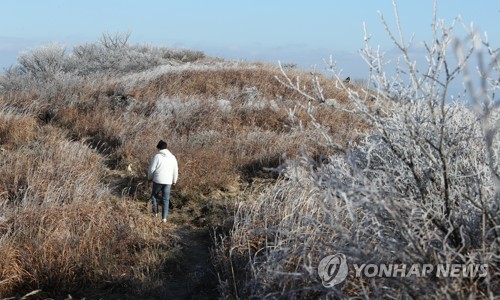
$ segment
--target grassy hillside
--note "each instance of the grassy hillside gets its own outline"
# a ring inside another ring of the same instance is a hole
[[[93,290],[115,291],[159,297],[165,293],[169,261],[178,257],[183,241],[174,225],[189,227],[222,226],[224,219],[231,214],[234,201],[258,178],[271,178],[277,175],[266,170],[280,165],[299,154],[317,157],[336,153],[311,136],[318,129],[302,106],[302,95],[278,82],[275,76],[283,76],[276,66],[254,63],[229,62],[204,56],[201,52],[163,48],[112,43],[104,39],[96,43],[78,46],[70,53],[54,44],[34,49],[20,56],[18,62],[0,78],[0,258],[0,297],[21,296],[34,290],[41,290],[38,295],[59,296],[70,293],[78,295]],[[174,209],[169,226],[158,227],[159,220],[153,220],[146,205],[149,197],[149,186],[145,178],[146,169],[159,139],[167,140],[180,165],[180,180],[173,193]],[[358,134],[355,129],[366,130],[368,126],[357,116],[314,103],[314,115],[342,144],[347,145]],[[347,100],[347,94],[335,88],[334,80],[320,75],[319,79],[327,88],[324,95],[342,102]],[[305,72],[289,70],[291,75],[305,77],[304,88],[314,89]]]
[[[382,19],[390,38],[401,52],[394,77],[389,78],[383,53],[371,47],[368,35],[363,53],[370,72],[366,83],[360,86],[339,78],[333,64],[331,76],[264,64],[225,61],[194,51],[127,44],[127,37],[104,36],[101,41],[76,47],[69,53],[54,43],[20,55],[18,62],[0,78],[0,258],[0,297],[21,297],[32,290],[36,297],[74,297],[121,299],[150,298],[299,299],[374,298],[493,299],[500,294],[498,259],[500,212],[500,104],[498,98],[500,66],[497,49],[471,30],[465,42],[453,38],[453,28],[435,19],[433,41],[426,45],[428,66],[420,67],[411,57],[413,49],[402,41],[401,27],[394,33]],[[172,193],[174,208],[165,227],[152,217],[148,203],[150,185],[144,175],[158,139],[166,140],[180,163],[179,181]],[[488,270],[484,274],[441,276],[435,271],[421,276],[368,272],[354,267],[364,266],[403,265],[457,266],[466,272],[479,265]],[[341,254],[349,269],[336,285],[318,273],[322,258]],[[450,88],[458,79],[468,89],[463,95],[470,103],[450,101]],[[480,71],[477,81],[471,79],[474,71]],[[478,58],[473,66],[470,60],[475,54]],[[449,57],[452,48],[457,56]]]

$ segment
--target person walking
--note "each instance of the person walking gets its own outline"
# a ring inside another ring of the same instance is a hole
[[[162,200],[162,222],[166,222],[168,213],[170,192],[171,190],[171,186],[176,184],[178,176],[178,164],[176,158],[167,148],[167,143],[161,139],[157,145],[158,152],[152,159],[147,171],[148,180],[152,180],[153,182],[151,198],[153,205],[153,212],[156,217],[158,214],[158,200],[161,192]]]

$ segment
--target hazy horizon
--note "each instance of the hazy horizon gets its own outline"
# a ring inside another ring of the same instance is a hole
[[[296,64],[303,69],[311,69],[314,64],[318,70],[324,70],[326,66],[323,61],[332,55],[342,73],[355,78],[365,78],[367,69],[358,52],[363,46],[363,22],[372,37],[371,44],[375,47],[380,44],[382,51],[393,53],[393,47],[380,21],[379,12],[384,15],[390,26],[395,26],[394,11],[391,1],[361,3],[348,1],[340,3],[323,0],[316,0],[305,3],[294,1],[269,3],[262,0],[245,3],[234,3],[230,1],[204,2],[192,0],[180,2],[166,1],[153,1],[137,3],[130,1],[106,1],[66,2],[55,0],[41,2],[31,0],[20,2],[0,2],[0,10],[4,13],[0,25],[4,30],[0,34],[0,73],[13,65],[20,53],[50,43],[57,43],[69,49],[76,45],[97,41],[103,33],[131,32],[130,44],[147,44],[203,51],[207,55],[231,60],[260,61],[275,64],[279,61]],[[455,16],[461,15],[466,23],[475,22],[481,32],[487,31],[491,41],[500,40],[500,29],[497,22],[500,6],[492,0],[483,1],[479,4],[446,0],[438,2],[438,17],[450,24]],[[431,25],[433,14],[433,0],[422,2],[399,2],[398,8],[406,40],[414,33],[416,45],[431,38]]]

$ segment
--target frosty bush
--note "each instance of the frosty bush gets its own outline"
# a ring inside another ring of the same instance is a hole
[[[20,74],[30,76],[40,79],[47,79],[63,69],[65,65],[65,48],[56,44],[51,44],[39,47],[20,55],[18,59],[18,66],[14,69]]]
[[[122,46],[112,47],[111,48],[99,43],[92,43],[75,47],[70,58],[70,63],[74,71],[81,75],[85,75],[97,72],[104,72],[123,73],[138,72],[148,70],[157,66],[174,64],[177,62],[192,62],[204,57],[203,52],[180,49],[174,49],[163,47],[158,47],[143,45],[130,45],[126,44]]]
[[[128,40],[131,33],[118,33],[112,34],[104,33],[99,42],[81,45],[74,48],[70,58],[70,64],[76,73],[81,75],[85,75],[97,72],[103,72],[124,73],[144,71],[160,65],[166,65],[171,64],[176,61],[181,61],[186,62],[191,61],[195,61],[204,57],[203,52],[180,49],[175,49],[164,47],[156,47],[148,45],[129,45]]]
[[[59,82],[56,78],[61,76],[65,71],[67,63],[67,59],[65,55],[65,48],[57,44],[51,44],[39,47],[23,53],[18,58],[17,63],[6,71],[4,76],[0,76],[0,91],[13,92],[43,89],[44,85],[50,82]]]
[[[221,273],[227,275],[221,284],[221,291],[228,295],[259,298],[336,298],[357,296],[369,298],[417,298],[422,296],[434,298],[492,298],[500,292],[498,259],[500,184],[499,168],[500,138],[498,134],[500,123],[499,100],[495,98],[499,85],[500,64],[498,58],[499,50],[491,47],[486,36],[482,39],[473,29],[465,27],[469,37],[462,42],[452,36],[455,23],[448,27],[434,16],[433,42],[426,45],[428,66],[420,70],[409,54],[410,45],[404,42],[400,27],[395,35],[381,18],[389,35],[402,54],[394,78],[388,78],[385,72],[383,54],[372,49],[366,34],[366,46],[362,53],[371,70],[368,86],[375,88],[360,93],[353,90],[339,78],[337,88],[349,92],[349,106],[342,106],[333,101],[333,107],[308,105],[307,110],[312,119],[317,109],[338,109],[362,116],[373,128],[361,141],[346,149],[338,146],[317,121],[317,139],[324,139],[326,147],[336,147],[342,154],[329,156],[327,160],[318,161],[309,157],[302,157],[288,162],[282,181],[259,196],[256,201],[243,204],[238,209],[230,240],[224,240],[227,262],[221,262]],[[345,282],[332,288],[324,288],[318,275],[318,263],[323,257],[337,253],[346,254],[349,264],[382,263],[403,264],[487,264],[489,268],[486,278],[436,277],[360,278],[350,274]],[[464,78],[471,104],[450,102],[449,87],[460,75]],[[316,81],[315,95],[303,90],[283,72],[282,83],[301,92],[308,100],[329,103],[322,94],[322,89]],[[479,59],[479,82],[472,80],[468,65],[471,55],[486,56]],[[453,48],[459,60],[451,60],[449,53]],[[337,75],[333,62],[330,69]]]
[[[39,47],[20,55],[16,64],[6,71],[5,78],[0,83],[0,88],[7,90],[43,89],[46,83],[58,83],[58,78],[71,76],[82,77],[110,75],[120,75],[142,71],[163,65],[176,65],[181,63],[192,62],[204,58],[204,54],[199,51],[161,47],[157,47],[149,45],[128,45],[129,34],[118,34],[104,34],[99,41],[75,46],[70,53],[66,55],[66,49],[60,45],[54,44]]]

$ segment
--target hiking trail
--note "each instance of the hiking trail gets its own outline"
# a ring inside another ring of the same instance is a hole
[[[208,228],[192,228],[188,225],[173,229],[174,233],[180,237],[180,242],[182,245],[182,253],[179,261],[167,263],[165,283],[165,299],[212,299],[217,298],[217,278],[210,268],[210,248],[212,245]]]

